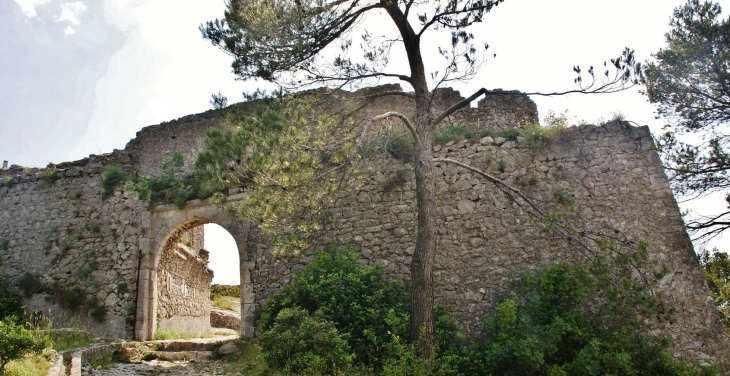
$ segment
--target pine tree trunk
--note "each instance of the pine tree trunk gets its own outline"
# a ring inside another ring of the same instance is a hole
[[[425,358],[430,356],[434,340],[433,293],[433,267],[435,258],[436,242],[436,236],[435,185],[432,164],[432,130],[429,123],[431,118],[429,108],[430,96],[427,91],[424,95],[417,95],[417,104],[416,129],[422,144],[414,148],[414,166],[416,181],[417,215],[417,231],[415,249],[412,259],[411,270],[412,289],[411,294],[411,341],[418,341],[418,348],[421,356]]]
[[[422,143],[414,146],[414,167],[416,180],[417,214],[417,230],[415,248],[411,265],[411,328],[410,337],[412,342],[417,342],[420,356],[426,358],[430,357],[434,341],[433,292],[433,267],[435,258],[436,240],[435,182],[432,166],[432,143],[433,129],[431,107],[431,94],[428,89],[423,61],[420,48],[420,38],[411,27],[406,16],[398,7],[398,2],[391,0],[381,0],[381,2],[399,30],[408,59],[411,74],[409,81],[413,88],[416,101],[416,131]]]

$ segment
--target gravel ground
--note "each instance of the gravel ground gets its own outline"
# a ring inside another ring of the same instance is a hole
[[[137,363],[118,363],[112,364],[108,369],[94,369],[88,364],[83,367],[82,375],[97,376],[124,376],[141,375],[148,376],[163,375],[186,376],[240,376],[240,374],[228,373],[224,372],[225,362],[218,360],[169,361],[157,360],[139,362]]]

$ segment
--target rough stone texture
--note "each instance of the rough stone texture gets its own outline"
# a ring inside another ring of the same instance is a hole
[[[187,171],[192,171],[197,154],[205,145],[206,132],[212,128],[226,129],[221,123],[219,111],[210,110],[205,113],[190,115],[171,121],[146,127],[136,133],[136,137],[129,142],[124,150],[135,158],[138,162],[134,167],[135,172],[141,175],[158,175],[163,161],[177,151],[182,153]],[[439,127],[462,126],[471,126],[475,124],[477,128],[489,127],[498,129],[530,124],[538,121],[536,105],[532,100],[516,91],[512,92],[497,89],[478,102],[478,107],[474,108],[468,107],[456,112],[442,122]],[[359,110],[358,117],[365,118],[379,115],[387,111],[396,111],[415,117],[415,105],[412,99],[401,96],[388,96],[373,99],[371,103]],[[381,91],[402,91],[400,85],[386,85],[375,88],[366,89],[350,92],[339,90],[329,97],[327,111],[335,112],[350,104],[356,99]],[[435,111],[443,110],[463,99],[458,91],[448,88],[437,89],[434,105]],[[235,106],[246,106],[245,102]],[[371,132],[375,133],[378,129],[372,128]],[[320,91],[313,89],[313,94]]]
[[[15,184],[10,189],[5,185],[0,186],[0,237],[8,241],[7,250],[0,249],[0,274],[14,284],[25,272],[36,274],[46,287],[55,285],[67,290],[78,288],[92,304],[75,309],[67,309],[48,302],[40,296],[25,300],[30,311],[52,312],[55,325],[61,325],[69,319],[79,320],[97,336],[112,336],[131,337],[132,329],[125,321],[128,312],[134,312],[136,293],[140,237],[146,233],[149,223],[144,219],[147,212],[145,204],[119,191],[105,201],[101,199],[101,172],[104,165],[111,163],[123,164],[129,161],[125,153],[116,152],[105,156],[93,156],[77,163],[59,165],[57,181],[51,182],[42,180],[38,169],[28,171],[18,168],[0,171],[1,176],[15,180]],[[107,312],[106,322],[98,323],[87,317],[91,306],[103,307]]]
[[[237,345],[233,342],[228,342],[219,348],[218,353],[220,355],[226,356],[237,352],[240,351]]]
[[[233,312],[225,310],[215,308],[211,308],[210,315],[210,326],[216,328],[227,328],[232,329],[238,331],[241,329],[241,319],[240,314]]]
[[[147,211],[144,204],[118,191],[108,201],[100,201],[101,168],[110,163],[121,164],[125,170],[141,175],[156,175],[163,160],[178,150],[183,151],[187,169],[204,143],[206,130],[221,126],[219,112],[211,111],[142,129],[123,151],[56,166],[62,177],[52,184],[39,179],[40,169],[23,170],[19,165],[0,171],[1,176],[11,176],[18,182],[13,188],[0,187],[0,235],[10,241],[2,256],[1,274],[15,282],[24,271],[37,272],[45,282],[71,288],[77,285],[102,302],[111,314],[102,329],[115,332],[124,316],[124,306],[135,303],[134,291],[138,291],[135,336],[149,339],[157,326],[157,306],[165,268],[163,250],[169,239],[178,239],[183,232],[205,223],[219,223],[235,237],[240,254],[243,335],[251,336],[254,312],[312,258],[274,258],[269,244],[248,222],[231,219],[204,201],[195,201],[183,210],[159,206]],[[561,188],[575,197],[572,219],[582,229],[598,233],[618,231],[632,241],[648,240],[652,259],[667,265],[672,272],[660,281],[662,291],[677,311],[674,321],[660,329],[676,342],[675,354],[701,360],[730,359],[730,345],[724,335],[677,208],[647,128],[638,128],[612,122],[604,126],[584,126],[568,129],[559,140],[536,152],[524,147],[521,139],[516,142],[497,137],[434,146],[434,156],[452,158],[485,170],[515,186],[546,207],[556,207],[555,192]],[[445,305],[469,334],[478,332],[482,318],[490,312],[491,294],[506,287],[508,273],[539,268],[562,260],[573,261],[584,257],[575,249],[565,245],[562,239],[540,234],[539,228],[527,220],[527,215],[485,180],[453,165],[436,164],[439,238],[435,275],[436,301]],[[362,264],[382,263],[389,277],[408,281],[415,229],[415,184],[410,166],[389,158],[359,192],[341,195],[321,242],[352,240],[357,246]],[[534,103],[521,94],[494,91],[476,108],[467,108],[455,113],[440,126],[465,125],[498,128],[530,123],[538,117]],[[381,97],[362,110],[362,118],[393,110],[412,115],[414,102],[403,96]],[[383,88],[333,94],[334,109]],[[460,99],[458,93],[444,88],[436,94],[435,110],[446,108]],[[64,257],[52,263],[59,250],[52,240],[57,237],[71,245]],[[77,274],[93,256],[99,264],[86,280]],[[93,219],[102,225],[99,234],[90,234],[85,225]],[[123,280],[128,292],[118,293],[115,286]],[[400,169],[410,178],[404,183],[399,181]],[[505,161],[504,171],[499,171],[499,160]],[[234,192],[238,200],[246,194]],[[400,90],[395,85],[384,90]]]
[[[211,282],[213,278],[213,271],[207,267],[207,262],[199,258],[197,250],[190,248],[180,241],[186,241],[193,246],[199,246],[203,244],[202,226],[198,226],[192,229],[182,232],[182,236],[169,238],[165,246],[158,267],[157,289],[158,293],[157,320],[158,329],[173,332],[193,334],[205,333],[210,331],[210,308],[209,299]]]
[[[648,127],[637,128],[616,122],[601,126],[570,127],[557,141],[536,152],[503,139],[488,143],[466,141],[434,146],[434,157],[448,157],[485,170],[526,193],[544,207],[556,209],[555,191],[563,189],[574,197],[575,212],[572,219],[584,231],[614,235],[615,228],[630,241],[646,240],[650,245],[650,258],[668,266],[672,272],[660,281],[661,290],[677,311],[675,320],[661,328],[678,345],[673,351],[680,356],[702,360],[705,354],[713,354],[714,359],[727,359],[730,347],[719,322],[719,316],[710,298],[689,238],[684,230],[677,206],[661,166]],[[509,273],[535,269],[561,261],[576,261],[584,257],[577,248],[569,247],[562,238],[540,234],[540,227],[528,220],[527,214],[483,178],[455,166],[436,163],[439,239],[434,276],[436,301],[444,305],[469,334],[480,331],[482,318],[490,313],[492,293],[506,289]],[[350,240],[356,244],[363,264],[382,263],[389,277],[409,281],[410,262],[414,249],[416,224],[415,183],[410,165],[390,159],[359,191],[340,197],[332,214],[332,222],[321,242]],[[268,296],[290,282],[292,274],[309,262],[310,257],[284,259],[272,257],[269,247],[262,240],[256,249],[256,267],[252,275],[257,303],[264,304]],[[386,192],[383,188],[399,169],[409,171],[411,180]],[[495,162],[501,159],[507,162],[502,173]]]

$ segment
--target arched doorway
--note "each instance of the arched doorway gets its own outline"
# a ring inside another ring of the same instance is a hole
[[[159,303],[159,287],[167,287],[168,280],[171,291],[175,289],[178,295],[182,293],[182,281],[169,280],[168,275],[160,273],[160,264],[164,255],[181,258],[198,257],[193,250],[188,254],[180,249],[181,240],[194,229],[208,223],[214,223],[222,227],[234,238],[238,251],[240,278],[242,329],[240,334],[245,337],[253,337],[254,333],[253,323],[254,303],[250,274],[255,264],[253,257],[249,257],[248,246],[249,222],[230,217],[215,206],[202,203],[198,205],[191,205],[181,210],[174,206],[161,206],[152,210],[150,218],[150,233],[142,240],[147,244],[140,244],[142,252],[138,276],[138,291],[135,328],[135,338],[141,340],[153,339],[158,326],[157,320]],[[184,292],[195,295],[197,300],[199,292],[188,289]],[[161,277],[166,284],[161,285]]]
[[[204,224],[204,249],[208,252],[207,267],[213,271],[213,278],[210,285],[210,325],[214,328],[225,328],[240,331],[243,327],[240,316],[242,308],[241,295],[239,257],[237,247],[234,239],[224,228],[214,223]]]

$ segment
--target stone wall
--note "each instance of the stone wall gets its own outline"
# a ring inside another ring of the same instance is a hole
[[[60,178],[53,183],[40,179],[41,170],[25,171],[18,166],[0,172],[4,176],[12,176],[16,185],[0,188],[0,237],[9,240],[7,250],[0,250],[3,261],[0,274],[16,283],[25,272],[36,273],[45,285],[79,289],[109,312],[105,325],[94,324],[101,334],[129,335],[131,328],[125,324],[126,313],[138,300],[135,335],[147,338],[173,317],[201,317],[203,303],[186,305],[178,277],[167,278],[167,273],[206,275],[203,264],[177,263],[177,255],[163,250],[175,246],[183,232],[207,222],[225,224],[239,246],[244,332],[250,334],[254,307],[264,305],[267,297],[289,281],[311,258],[274,258],[267,240],[245,221],[235,221],[202,201],[179,212],[176,208],[153,208],[152,212],[142,203],[118,189],[110,199],[101,201],[101,169],[112,162],[137,175],[157,175],[163,160],[182,150],[188,171],[192,171],[194,156],[204,146],[206,130],[221,126],[221,112],[211,111],[142,129],[123,151],[56,166]],[[568,194],[575,210],[570,212],[571,218],[582,230],[649,242],[651,259],[667,265],[672,272],[659,282],[664,293],[677,312],[674,320],[661,329],[676,342],[675,354],[691,358],[730,359],[728,339],[724,335],[665,176],[648,130],[611,122],[605,126],[584,126],[568,129],[558,140],[537,151],[517,143],[496,138],[434,146],[434,156],[452,158],[485,170],[521,190],[546,208],[557,208],[556,193]],[[452,165],[436,164],[439,236],[435,275],[437,301],[447,307],[467,333],[478,333],[482,317],[490,312],[490,295],[505,288],[509,273],[539,268],[560,261],[578,261],[584,256],[559,238],[542,234],[522,210],[482,178]],[[382,262],[390,278],[408,280],[415,230],[415,183],[410,165],[388,158],[359,192],[341,195],[321,242],[353,240],[364,264]],[[535,122],[538,114],[532,100],[518,93],[494,91],[476,108],[461,109],[440,125],[501,128]],[[373,99],[357,116],[363,118],[394,110],[410,115],[414,107],[411,99],[401,95]],[[356,108],[360,99],[384,90],[400,90],[397,86],[351,92],[332,93],[330,111]],[[444,109],[462,99],[457,92],[445,89],[438,91],[435,109]],[[202,277],[188,293],[204,295]],[[179,297],[162,302],[167,284]],[[44,301],[37,296],[29,301]]]
[[[177,151],[182,152],[186,171],[192,172],[197,154],[205,145],[206,132],[212,128],[226,129],[225,125],[221,124],[222,112],[211,110],[204,113],[186,116],[175,120],[142,128],[123,150],[133,156],[138,163],[134,166],[135,172],[140,175],[154,176],[159,174],[162,163]],[[505,128],[534,123],[538,121],[536,104],[528,97],[517,92],[502,91],[498,89],[493,91],[479,102],[476,108],[467,107],[453,114],[441,123],[439,127],[461,126],[476,127]],[[382,91],[403,91],[399,85],[385,85],[379,87],[350,92],[339,90],[324,98],[323,112],[334,113],[358,108],[357,120],[375,116],[388,111],[397,111],[412,117],[415,116],[415,105],[412,99],[403,96],[369,97]],[[459,92],[448,88],[437,90],[434,102],[434,111],[441,111],[463,99]],[[232,106],[242,108],[249,104],[241,103]],[[320,89],[309,93],[322,93]]]
[[[191,248],[180,242],[180,237],[173,237],[168,241],[163,250],[157,271],[157,289],[158,293],[157,320],[157,326],[158,330],[190,334],[202,334],[210,331],[210,306],[209,299],[211,282],[213,278],[213,271],[207,267],[207,262],[199,258],[195,248]],[[183,234],[198,234],[191,239],[200,239],[202,225],[185,232]]]
[[[0,275],[15,285],[27,272],[37,277],[45,291],[55,290],[55,294],[44,293],[25,298],[29,311],[40,311],[54,319],[57,326],[70,319],[82,323],[96,335],[105,335],[127,338],[132,336],[140,245],[140,237],[146,233],[148,224],[144,219],[147,210],[145,204],[120,192],[105,200],[101,199],[101,172],[104,165],[111,163],[129,163],[129,158],[122,152],[104,156],[93,156],[82,161],[57,166],[57,180],[43,180],[42,172],[54,170],[13,168],[0,171],[0,234],[0,238],[8,241],[6,249],[0,249]],[[106,310],[106,317],[101,323],[88,316],[93,307]],[[80,306],[74,303],[80,297],[88,302]],[[9,188],[5,179],[11,179],[15,183]]]
[[[575,211],[563,208],[578,229],[588,233],[618,236],[635,241],[643,240],[649,242],[651,259],[668,266],[671,272],[660,281],[660,286],[670,304],[677,310],[675,318],[662,329],[676,343],[675,354],[693,359],[728,359],[730,344],[721,327],[717,310],[712,303],[690,241],[663,171],[648,128],[614,122],[603,126],[570,127],[559,139],[540,150],[531,150],[515,142],[490,138],[434,146],[434,158],[451,158],[487,171],[497,178],[521,190],[544,208],[559,210],[555,192],[566,194]],[[457,166],[438,163],[435,167],[439,238],[434,277],[436,301],[445,306],[467,333],[478,334],[484,316],[490,314],[492,294],[506,289],[509,274],[539,268],[562,261],[575,262],[585,258],[579,248],[568,246],[562,237],[541,234],[540,227],[529,220],[527,213],[484,179]],[[322,240],[351,241],[357,246],[362,264],[382,263],[389,277],[409,281],[416,229],[415,183],[410,165],[392,159],[380,163],[381,169],[357,192],[340,197],[332,214],[332,222]],[[274,258],[264,241],[260,243],[256,255],[256,269],[252,275],[257,303],[264,304],[268,296],[290,281],[292,274],[301,269],[311,258]],[[410,177],[405,183],[395,186],[391,183],[400,169]],[[507,162],[502,172],[498,160]]]

